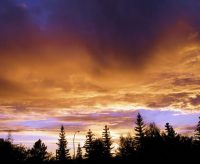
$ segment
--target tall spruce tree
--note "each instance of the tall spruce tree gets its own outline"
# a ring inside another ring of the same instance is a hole
[[[112,146],[112,143],[109,129],[107,125],[105,125],[105,129],[104,127],[102,134],[102,139],[104,147],[104,152],[103,153],[105,158],[107,159],[112,157],[111,150],[114,149],[110,146]]]
[[[195,130],[195,139],[198,141],[200,141],[200,118],[199,116],[199,120]]]
[[[94,140],[94,135],[90,129],[89,129],[88,133],[87,131],[86,140],[84,146],[86,153],[85,152],[85,157],[89,159],[90,157],[91,159],[92,148],[92,144]]]
[[[83,158],[82,154],[82,150],[80,146],[80,142],[78,145],[76,157],[77,160],[82,160]]]
[[[67,147],[68,142],[67,141],[65,136],[65,132],[63,124],[61,127],[61,130],[59,134],[58,144],[57,142],[58,148],[56,153],[57,155],[57,160],[61,161],[65,161],[69,159],[70,159],[69,149]]]
[[[145,134],[145,125],[142,117],[140,113],[138,113],[137,118],[135,123],[136,125],[134,129],[135,131],[135,136],[134,140],[135,140],[136,147],[138,150],[142,149],[143,145],[143,141]]]

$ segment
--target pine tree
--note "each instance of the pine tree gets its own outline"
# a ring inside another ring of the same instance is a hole
[[[111,158],[112,157],[111,150],[114,148],[111,147],[112,143],[109,129],[107,125],[105,125],[105,129],[104,127],[102,135],[102,139],[104,146],[104,150],[103,154],[104,152],[104,156],[107,160],[107,158]]]
[[[199,116],[199,121],[196,127],[195,132],[195,139],[198,141],[200,141],[200,118]]]
[[[176,134],[172,126],[168,123],[166,123],[165,128],[165,132],[167,137],[170,138],[175,138],[176,136]]]
[[[90,158],[91,158],[92,146],[92,144],[94,140],[94,135],[90,129],[89,129],[88,133],[87,131],[86,140],[84,146],[86,153],[85,152],[85,157]]]
[[[34,144],[32,149],[30,150],[31,160],[35,162],[42,162],[48,159],[49,155],[47,151],[47,146],[45,146],[45,145],[39,138],[39,140],[34,143],[36,144]]]
[[[135,123],[136,125],[135,129],[134,127],[135,133],[135,138],[134,138],[137,149],[142,149],[143,145],[143,141],[145,134],[145,124],[144,124],[142,116],[141,117],[140,113],[138,113],[137,118]]]
[[[82,154],[82,150],[80,146],[80,142],[78,145],[76,157],[77,160],[82,160],[83,158]]]
[[[59,136],[60,138],[58,140],[58,144],[57,142],[58,148],[56,153],[57,155],[57,160],[62,161],[66,161],[64,160],[70,159],[69,149],[67,149],[67,145],[68,143],[66,139],[65,134],[64,126],[62,124],[61,129]]]

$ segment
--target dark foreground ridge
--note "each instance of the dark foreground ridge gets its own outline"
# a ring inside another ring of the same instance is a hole
[[[63,126],[61,126],[61,130],[59,134],[58,144],[57,142],[58,147],[56,151],[56,156],[53,156],[51,153],[47,152],[47,146],[40,139],[34,143],[33,147],[30,150],[22,145],[13,144],[13,140],[10,134],[6,139],[0,139],[0,164],[16,163],[33,164],[58,164],[56,163],[65,164],[87,164],[108,163],[112,164],[114,163],[118,164],[123,163],[147,163],[151,162],[156,163],[162,163],[189,162],[189,163],[193,162],[198,163],[199,159],[200,151],[200,120],[197,124],[195,131],[194,136],[190,137],[181,135],[176,133],[172,126],[168,123],[166,123],[164,132],[161,132],[159,128],[153,123],[148,124],[150,125],[145,125],[142,117],[139,113],[137,117],[134,136],[127,134],[126,137],[121,136],[119,139],[119,146],[117,150],[113,150],[113,142],[107,124],[103,130],[101,138],[95,138],[95,136],[91,130],[88,131],[86,137],[85,145],[81,148],[79,144],[76,150],[76,155],[72,157],[70,156],[68,147],[68,143],[65,135],[65,131]],[[83,148],[85,153],[82,152]]]

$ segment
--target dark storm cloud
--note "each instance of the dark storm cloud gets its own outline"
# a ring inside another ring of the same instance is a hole
[[[1,1],[0,2],[0,37],[1,35],[0,42],[0,48],[1,52],[5,50],[10,50],[14,49],[14,50],[18,49],[22,49],[24,50],[28,48],[33,44],[35,32],[36,32],[37,26],[35,26],[30,18],[28,11],[25,7],[25,6],[19,4],[14,1],[10,0],[3,0]]]
[[[192,2],[167,0],[161,1],[155,0],[151,1],[143,0],[128,0],[124,1],[120,0],[90,0],[82,1],[76,0],[74,1],[71,0],[67,1],[60,1],[59,2],[52,1],[46,5],[50,7],[52,11],[50,21],[53,25],[52,27],[60,31],[61,30],[66,31],[68,30],[74,32],[76,36],[81,38],[85,43],[87,47],[97,61],[102,64],[107,64],[110,60],[114,60],[129,64],[134,64],[139,66],[152,57],[152,52],[161,38],[160,37],[166,32],[181,21],[188,21],[191,15],[194,16],[197,7],[196,6],[197,1]],[[184,34],[175,34],[174,39],[175,41],[183,42],[180,40],[186,39],[191,31],[187,28]],[[195,22],[188,22],[192,24]],[[195,19],[191,21],[196,21]]]
[[[59,45],[73,45],[78,46],[80,43],[84,45],[92,55],[96,62],[100,64],[106,64],[113,60],[127,65],[132,64],[136,67],[142,65],[153,57],[153,51],[156,47],[161,37],[165,37],[164,33],[177,24],[182,21],[190,21],[189,23],[195,30],[199,28],[199,21],[197,12],[200,7],[199,2],[195,0],[190,1],[180,0],[175,1],[173,0],[150,0],[95,0],[58,0],[46,0],[42,1],[22,0],[4,0],[0,2],[0,25],[1,23],[0,32],[1,36],[0,43],[1,47],[7,47],[14,46],[19,48],[23,47],[24,48],[36,44],[34,41],[37,34],[41,41],[41,35],[55,41]],[[175,42],[186,39],[191,32],[189,28],[182,35],[175,34],[174,38]]]

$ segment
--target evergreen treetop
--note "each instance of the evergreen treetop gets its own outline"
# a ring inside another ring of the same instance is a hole
[[[63,124],[61,127],[61,130],[59,134],[58,144],[57,142],[58,148],[56,153],[57,155],[57,160],[62,161],[66,161],[64,160],[70,159],[69,149],[67,147],[68,142],[67,141],[65,136],[65,132]]]
[[[134,129],[135,131],[135,136],[134,141],[135,139],[135,144],[136,144],[138,149],[140,149],[142,146],[142,142],[145,135],[145,125],[142,117],[140,113],[138,113],[137,118],[135,123],[136,125]]]
[[[104,152],[105,158],[110,158],[112,155],[111,150],[114,148],[110,146],[112,146],[112,143],[109,129],[107,125],[105,125],[105,129],[104,127],[102,134],[102,139],[104,146]]]
[[[86,152],[85,155],[88,159],[89,158],[91,157],[92,148],[92,144],[94,140],[94,135],[91,130],[90,128],[88,132],[87,131],[86,140],[84,146]]]

